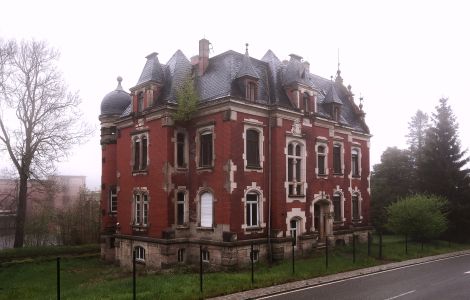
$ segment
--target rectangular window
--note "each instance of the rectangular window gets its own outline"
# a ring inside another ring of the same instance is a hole
[[[245,224],[249,227],[254,227],[258,226],[258,194],[247,194],[246,197],[246,212],[247,224]]]
[[[209,251],[207,250],[202,250],[201,254],[202,258],[202,261],[205,262],[209,262],[210,260]]]
[[[247,94],[246,96],[247,100],[254,101],[256,100],[256,84],[252,82],[248,82],[247,85]]]
[[[325,146],[321,145],[322,146],[318,146],[317,151],[318,172],[318,175],[326,175],[326,168],[325,159],[326,155]]]
[[[177,252],[178,258],[178,262],[184,262],[185,249],[183,248],[179,249],[178,250],[178,254]]]
[[[176,205],[177,213],[177,225],[184,225],[185,221],[184,215],[185,205],[185,193],[183,192],[178,192],[177,195],[177,207]]]
[[[143,204],[143,211],[142,215],[143,225],[147,225],[148,223],[148,197],[145,193],[143,196],[142,194]]]
[[[177,147],[176,152],[177,150],[177,167],[181,168],[185,168],[187,167],[185,155],[186,143],[186,136],[183,132],[178,132],[176,137]]]
[[[146,169],[147,165],[147,148],[148,146],[147,139],[144,135],[144,137],[142,137],[142,150],[141,165],[140,169],[142,170]]]
[[[134,143],[134,164],[133,169],[136,171],[140,170],[140,140],[136,140]]]
[[[259,141],[259,132],[251,129],[246,131],[246,153],[247,167],[260,167]]]
[[[142,221],[141,217],[142,211],[141,205],[140,196],[141,195],[138,194],[134,195],[135,207],[135,223],[136,225],[140,225]]]
[[[333,150],[333,165],[334,173],[336,174],[340,174],[342,173],[341,162],[341,146],[339,145],[334,145]]]
[[[357,194],[355,194],[354,196],[353,194],[352,201],[353,219],[354,220],[358,220],[360,218],[359,213],[359,202]]]
[[[199,166],[202,167],[211,167],[212,165],[213,152],[212,137],[212,132],[203,132],[200,136],[200,155]]]
[[[117,205],[117,194],[116,187],[112,187],[110,191],[109,200],[109,208],[111,213],[116,213],[118,208]]]
[[[144,99],[143,92],[139,92],[141,93],[138,93],[137,100],[137,112],[141,112],[143,111],[144,103]]]
[[[333,199],[334,213],[334,221],[336,222],[340,222],[342,221],[341,206],[341,196],[339,195],[334,195]]]
[[[250,260],[254,262],[257,262],[259,259],[259,250],[254,250],[251,252],[250,250]]]
[[[352,176],[357,177],[359,177],[359,153],[357,149],[353,149],[352,152],[352,162],[351,160],[352,166],[351,164],[352,172]]]
[[[213,197],[211,193],[207,192],[206,192],[201,195],[200,204],[200,226],[202,227],[206,227],[211,228],[213,225]]]
[[[140,246],[136,246],[134,250],[134,256],[135,254],[136,261],[145,262],[145,249],[142,247]]]

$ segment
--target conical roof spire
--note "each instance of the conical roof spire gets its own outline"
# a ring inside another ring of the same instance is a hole
[[[327,93],[325,97],[325,103],[332,103],[343,104],[336,91],[335,84],[335,82],[331,81],[330,86]]]
[[[246,76],[252,77],[258,79],[260,78],[258,74],[254,68],[251,62],[251,59],[248,52],[248,43],[245,44],[246,48],[245,55],[244,55],[241,67],[240,68],[237,73],[235,78],[240,78]]]

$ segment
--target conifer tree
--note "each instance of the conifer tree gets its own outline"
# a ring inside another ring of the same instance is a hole
[[[451,108],[448,103],[448,99],[441,98],[435,112],[432,117],[432,125],[427,132],[423,152],[422,161],[418,167],[418,176],[422,179],[424,191],[428,193],[443,196],[449,200],[449,213],[450,233],[456,238],[469,237],[470,229],[470,183],[469,170],[465,168],[466,164],[470,161],[469,157],[466,157],[466,151],[461,151],[460,142],[458,136],[458,125]]]
[[[421,179],[422,178],[416,175],[419,173],[418,168],[422,165],[423,157],[423,153],[425,144],[426,134],[429,127],[429,119],[428,115],[420,110],[419,109],[411,119],[408,126],[409,132],[406,137],[407,137],[407,142],[409,146],[409,151],[413,169],[412,184],[412,189],[416,192],[424,192],[424,184]]]

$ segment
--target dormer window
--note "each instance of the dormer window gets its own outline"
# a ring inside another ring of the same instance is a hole
[[[303,95],[303,108],[304,112],[308,112],[310,111],[309,108],[309,103],[310,97],[308,93],[306,91]]]
[[[246,99],[250,101],[255,101],[256,99],[257,90],[257,86],[255,82],[251,81],[247,81],[246,84]]]
[[[340,118],[340,108],[338,106],[334,106],[333,109],[333,117],[335,121],[339,122]]]
[[[144,97],[143,92],[139,92],[137,96],[137,112],[142,112],[144,107],[143,108],[144,104]]]

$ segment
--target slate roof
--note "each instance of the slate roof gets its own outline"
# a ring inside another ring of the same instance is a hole
[[[164,75],[162,67],[157,57],[158,53],[155,52],[150,54],[146,57],[147,61],[143,69],[140,77],[136,85],[139,85],[147,82],[152,81],[160,83],[163,83],[164,79]]]
[[[285,92],[285,87],[297,83],[307,86],[318,92],[317,103],[317,116],[328,119],[333,119],[328,108],[330,103],[336,103],[341,104],[341,114],[339,122],[344,125],[351,127],[355,130],[368,133],[368,128],[360,118],[359,109],[350,99],[350,92],[343,86],[342,81],[333,81],[311,73],[308,64],[299,56],[291,53],[289,62],[281,62],[272,51],[268,50],[261,60],[250,57],[247,53],[243,54],[230,50],[210,58],[208,66],[202,76],[193,75],[191,63],[179,49],[166,64],[161,64],[158,60],[156,53],[149,55],[137,85],[150,81],[163,82],[163,91],[156,105],[160,105],[168,102],[176,103],[176,91],[186,79],[193,76],[199,96],[200,102],[207,102],[230,96],[234,98],[244,99],[244,94],[238,78],[248,76],[258,79],[258,88],[257,103],[280,106],[295,110]],[[122,114],[124,116],[129,114],[131,110],[129,105]]]
[[[100,112],[101,110],[101,115],[119,115],[130,105],[131,101],[131,97],[128,93],[124,91],[121,85],[122,77],[117,77],[118,84],[115,90],[107,94],[103,99],[101,103]]]

